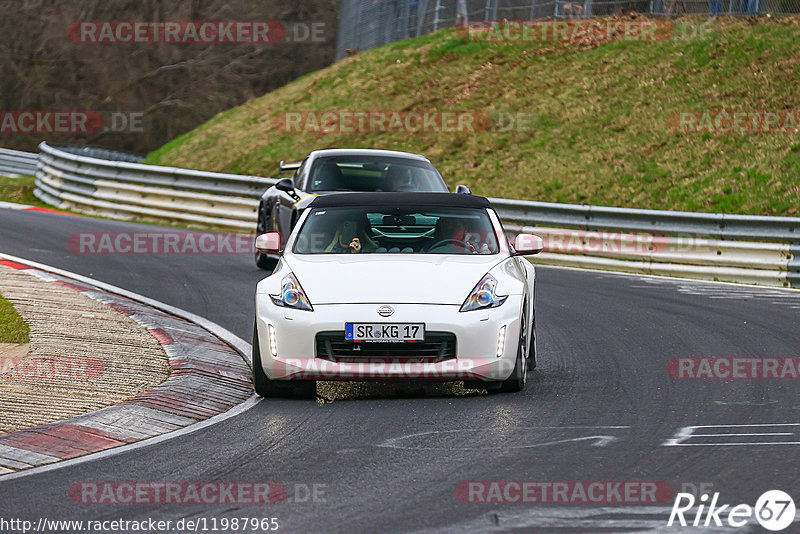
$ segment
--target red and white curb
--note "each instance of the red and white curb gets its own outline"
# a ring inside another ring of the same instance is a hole
[[[117,448],[130,449],[129,444],[158,437],[181,435],[200,422],[213,423],[243,411],[254,405],[250,369],[247,362],[249,346],[231,333],[199,317],[103,283],[11,256],[0,254],[0,264],[17,269],[24,269],[47,281],[72,288],[125,314],[147,329],[163,347],[169,358],[172,373],[164,383],[121,404],[58,422],[0,436],[0,474],[0,480],[15,478],[29,468],[38,471],[51,464]]]
[[[0,201],[0,209],[7,209],[21,211],[29,211],[54,214],[74,216],[79,216],[81,215],[51,209],[28,205],[3,201]]]

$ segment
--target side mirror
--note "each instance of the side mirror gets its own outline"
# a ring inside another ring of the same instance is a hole
[[[529,234],[518,234],[515,239],[514,247],[515,251],[515,255],[531,255],[540,253],[544,247],[543,239],[537,235]]]
[[[281,241],[282,241],[281,236],[278,232],[270,232],[257,236],[255,242],[256,249],[263,254],[268,254],[277,255],[282,253],[283,249]]]
[[[274,186],[279,190],[285,192],[291,195],[294,195],[294,184],[292,178],[283,178],[278,181]]]
[[[472,194],[471,189],[467,186],[463,184],[460,184],[456,186],[455,193],[458,194]]]

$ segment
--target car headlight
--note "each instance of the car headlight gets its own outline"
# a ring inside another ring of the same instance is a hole
[[[493,276],[487,274],[474,288],[465,301],[460,309],[461,312],[497,307],[503,304],[508,297],[506,296],[498,296],[496,290],[498,282]]]
[[[273,303],[278,306],[303,310],[314,311],[308,298],[293,273],[289,273],[281,282],[281,292],[278,296],[270,294]]]

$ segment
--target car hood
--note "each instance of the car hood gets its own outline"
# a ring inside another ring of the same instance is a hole
[[[287,265],[296,276],[312,304],[365,303],[425,303],[461,305],[475,286],[488,271],[504,258],[500,255],[420,255],[371,254],[367,255],[316,255],[284,257]]]

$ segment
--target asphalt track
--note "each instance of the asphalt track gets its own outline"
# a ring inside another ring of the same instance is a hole
[[[688,356],[797,357],[800,344],[800,293],[539,267],[537,271],[537,329],[539,366],[524,393],[486,396],[452,396],[433,390],[422,396],[411,392],[318,404],[311,401],[266,400],[235,417],[189,435],[103,459],[3,482],[0,477],[0,518],[82,520],[277,517],[281,532],[657,532],[664,531],[672,501],[653,506],[612,506],[593,504],[483,504],[462,502],[455,493],[460,482],[481,480],[574,481],[666,481],[678,492],[684,484],[711,484],[724,504],[750,503],[768,489],[783,489],[799,499],[800,400],[797,380],[672,380],[667,373],[668,359]],[[66,248],[69,234],[84,231],[155,231],[157,226],[0,209],[0,250],[111,283],[208,318],[248,341],[252,333],[254,286],[263,276],[248,255],[76,255]],[[67,494],[71,484],[89,481],[159,482],[166,481],[281,482],[289,489],[289,501],[268,506],[179,504],[143,505],[76,504]],[[687,426],[791,424],[781,427],[717,427],[699,433],[769,434],[771,428],[782,436],[711,437],[689,440],[703,446],[666,446],[680,429]],[[325,485],[316,502],[305,502],[296,486]],[[736,439],[748,445],[719,445]],[[679,532],[711,531],[688,527]]]

